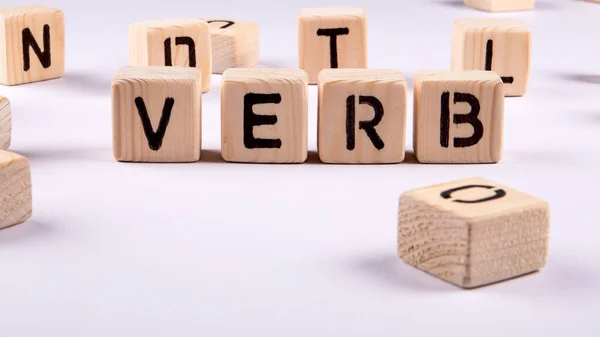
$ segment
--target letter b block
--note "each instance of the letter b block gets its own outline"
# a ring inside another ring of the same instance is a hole
[[[495,72],[485,71],[441,71],[416,74],[414,81],[414,147],[417,160],[422,163],[454,163],[458,164],[477,163],[497,163],[502,157],[502,139],[504,116],[504,97],[502,80]]]
[[[65,70],[65,37],[64,16],[62,11],[56,9],[39,6],[20,7],[0,9],[0,83],[6,85],[16,85],[46,80],[61,77]]]
[[[403,261],[424,271],[463,288],[473,288],[509,279],[539,270],[546,264],[550,224],[549,207],[547,203],[514,189],[479,178],[472,178],[428,187],[404,193],[400,198],[398,216],[398,254]]]

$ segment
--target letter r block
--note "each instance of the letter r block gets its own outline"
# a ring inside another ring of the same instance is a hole
[[[414,137],[413,144],[417,160],[422,163],[454,163],[458,164],[475,163],[496,163],[501,159],[504,115],[504,97],[502,80],[495,72],[485,71],[441,71],[416,74],[414,80]]]
[[[512,188],[479,178],[471,178],[423,188],[406,192],[400,197],[398,215],[398,255],[403,261],[432,275],[464,288],[472,288],[510,279],[539,270],[546,264],[549,240],[550,215],[548,203]]]
[[[221,115],[222,157],[226,162],[282,163],[301,163],[306,161],[308,153],[308,76],[303,70],[295,69],[230,68],[224,72],[222,79],[221,104]]]
[[[367,68],[368,64],[367,54],[367,21],[364,9],[354,8],[336,8],[332,9],[322,8],[306,9],[301,10],[298,21],[299,31],[299,68],[304,69],[308,74],[310,84],[317,84],[319,72],[324,69],[335,68]]]
[[[65,69],[65,34],[64,15],[62,11],[56,9],[40,6],[26,6],[0,9],[0,83],[6,85],[18,85],[52,79],[63,76]]]

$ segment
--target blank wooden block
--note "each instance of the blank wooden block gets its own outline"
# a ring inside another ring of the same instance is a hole
[[[256,65],[259,59],[259,26],[256,22],[239,20],[206,19],[210,27],[212,46],[212,72],[216,74],[222,74],[226,69],[233,68],[250,68]]]
[[[198,68],[174,67],[127,67],[120,69],[113,81],[112,88],[113,136],[113,150],[115,159],[119,161],[136,162],[192,162],[200,160],[201,146],[202,76]]]
[[[454,163],[458,164],[475,163],[495,163],[501,160],[504,118],[504,97],[502,80],[495,72],[487,71],[437,71],[416,74],[414,80],[414,137],[413,144],[417,160],[422,163]]]
[[[212,54],[211,40],[208,23],[199,19],[166,19],[160,20],[140,22],[132,24],[129,30],[130,66],[173,66],[197,68],[201,71],[202,77],[203,92],[209,91],[211,87],[212,61]]]
[[[321,161],[328,163],[398,163],[403,161],[405,157],[406,120],[407,98],[407,84],[404,76],[400,71],[392,70],[352,69],[326,69],[319,74],[318,125],[318,150]]]
[[[10,148],[11,142],[12,121],[11,108],[10,102],[7,98],[0,96],[0,150],[6,150]]]
[[[0,9],[0,83],[6,85],[16,85],[52,79],[63,76],[65,69],[65,32],[64,15],[62,11],[56,9],[40,6],[26,6]]]
[[[453,28],[452,59],[452,70],[483,70],[494,71],[500,75],[504,83],[504,90],[505,96],[523,96],[527,91],[530,69],[531,47],[531,32],[524,22],[516,19],[462,19],[455,21]]]
[[[225,71],[222,80],[221,102],[222,114],[222,157],[227,162],[283,163],[301,163],[306,161],[308,153],[308,133],[307,129],[308,119],[308,78],[306,73],[299,69],[263,69],[233,68]]]
[[[32,191],[30,167],[28,159],[20,155],[6,151],[0,149],[0,229],[8,227],[22,223],[31,217],[32,213]]]
[[[304,69],[308,74],[310,84],[317,84],[319,72],[324,69],[337,68],[367,68],[368,63],[367,40],[367,21],[364,9],[354,8],[312,8],[301,10],[298,21],[299,29],[299,68]]]
[[[477,9],[489,12],[498,12],[521,11],[530,10],[534,9],[535,4],[535,0],[464,0],[464,3],[469,6]]]
[[[407,192],[402,195],[399,202],[398,223],[398,254],[403,261],[437,277],[464,288],[473,288],[509,279],[539,270],[546,264],[549,234],[549,207],[547,203],[514,189],[479,178],[472,178],[428,187]]]

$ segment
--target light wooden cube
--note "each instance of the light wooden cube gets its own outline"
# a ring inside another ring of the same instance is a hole
[[[311,8],[301,10],[299,17],[299,67],[308,73],[310,84],[317,84],[319,72],[324,69],[337,68],[367,68],[368,64],[367,37],[367,21],[364,9],[354,8]]]
[[[199,69],[194,67],[127,67],[120,69],[113,81],[112,88],[113,138],[113,150],[115,159],[119,161],[136,162],[192,162],[200,160],[201,148],[202,76]]]
[[[16,225],[24,222],[32,216],[32,191],[30,167],[28,159],[20,155],[6,151],[0,150],[0,229]]]
[[[547,203],[514,189],[479,178],[472,178],[423,188],[407,192],[402,195],[399,202],[398,223],[398,254],[403,261],[437,277],[464,288],[473,288],[509,279],[539,270],[546,264],[549,235],[549,207]]]
[[[534,9],[535,5],[535,0],[464,0],[465,4],[473,8],[489,12],[498,12],[521,11],[530,10]]]
[[[504,123],[504,97],[502,80],[494,71],[436,71],[416,74],[414,78],[414,123],[413,144],[417,160],[422,163],[454,163],[458,164],[477,163],[496,163],[501,160]]]
[[[222,157],[226,162],[282,163],[301,163],[306,161],[308,154],[308,76],[303,70],[293,69],[231,68],[224,72],[222,80],[221,102],[222,114]]]
[[[401,163],[405,157],[406,117],[407,103],[407,84],[404,76],[400,71],[392,70],[352,69],[325,69],[319,75],[318,120],[318,150],[321,161],[327,163]]]
[[[11,142],[12,122],[11,107],[10,102],[7,98],[0,96],[0,150],[6,150],[10,148]]]
[[[455,21],[453,28],[452,57],[452,70],[483,70],[494,71],[500,75],[504,83],[504,90],[505,96],[522,96],[526,93],[529,79],[531,51],[531,32],[525,23],[517,19],[462,19]]]
[[[6,85],[16,85],[58,78],[64,75],[65,69],[65,32],[64,15],[62,11],[56,9],[40,6],[26,6],[0,9],[0,83]]]
[[[208,22],[198,19],[166,19],[160,20],[140,22],[132,24],[129,29],[130,66],[170,66],[198,68],[202,75],[202,92],[208,92],[211,87],[212,63],[212,53],[211,40]]]
[[[206,19],[210,27],[212,46],[212,73],[217,74],[222,74],[226,69],[233,68],[250,68],[256,65],[259,60],[259,26],[256,22],[239,20]]]

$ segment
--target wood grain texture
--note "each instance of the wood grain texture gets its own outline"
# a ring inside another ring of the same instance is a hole
[[[306,161],[308,154],[308,76],[303,70],[297,69],[231,68],[224,72],[222,80],[221,102],[222,154],[223,159],[229,162],[283,163],[301,163]],[[280,148],[257,148],[247,147],[245,140],[244,122],[245,99],[246,95],[251,93],[256,94],[279,94],[281,103],[252,104],[250,113],[257,115],[276,116],[276,124],[263,124],[252,127],[252,132],[245,136],[260,139],[279,139],[281,143]]]
[[[198,19],[184,19],[170,19],[138,22],[131,25],[129,29],[129,66],[166,66],[166,54],[165,41],[170,38],[171,66],[191,67],[190,50],[188,45],[176,43],[178,37],[188,37],[192,39],[195,45],[194,54],[196,66],[201,72],[202,76],[203,92],[208,92],[211,88],[212,62],[212,52],[211,39],[208,22]]]
[[[201,145],[202,77],[199,69],[186,67],[171,67],[126,67],[119,70],[112,83],[113,145],[114,158],[119,161],[138,162],[194,162],[200,159]],[[150,121],[153,132],[158,132],[166,103],[168,98],[174,101],[162,143],[159,149],[153,149],[147,134],[144,129],[139,108],[136,101],[138,97],[142,98]]]
[[[406,192],[400,197],[398,219],[398,254],[402,260],[422,270],[463,288],[473,288],[509,279],[536,271],[544,267],[547,261],[549,240],[550,218],[549,205],[545,202],[522,192],[481,178],[470,178]],[[451,193],[449,197],[443,197],[441,193],[458,188],[465,188]],[[499,191],[504,192],[504,196],[491,200],[484,201],[493,196],[501,195]]]
[[[453,163],[457,164],[476,163],[496,163],[501,160],[504,123],[504,97],[502,80],[495,72],[487,71],[439,71],[418,73],[414,78],[414,91],[413,144],[417,160],[422,163]],[[476,131],[473,125],[467,122],[463,123],[458,122],[455,118],[472,118],[474,123],[478,120],[481,124],[482,134],[479,140],[472,145],[462,147],[456,146],[455,142],[461,139],[476,137]],[[455,102],[457,93],[467,94],[475,97],[479,106],[478,115],[474,116],[475,107],[465,102]],[[446,92],[449,114],[447,118],[443,118],[443,100]],[[442,129],[446,129],[448,145],[442,146]],[[442,127],[444,119],[447,124],[446,128]]]
[[[452,70],[490,70],[495,72],[505,79],[504,88],[505,96],[522,96],[526,93],[529,81],[531,50],[531,31],[523,21],[516,19],[461,19],[454,22],[452,37]],[[491,60],[490,69],[485,68]],[[487,56],[492,56],[489,61]]]
[[[215,74],[222,74],[226,69],[233,68],[250,68],[254,66],[258,63],[260,54],[259,49],[260,40],[259,37],[259,26],[256,22],[239,20],[203,19],[209,23],[212,43],[212,72]],[[229,21],[235,23],[230,26]]]
[[[489,12],[503,12],[518,11],[533,10],[535,6],[535,0],[464,0],[465,4],[473,8]]]
[[[25,7],[0,8],[0,83],[6,85],[18,85],[57,78],[63,76],[65,69],[65,25],[63,12],[57,9],[40,6],[23,6]],[[49,59],[50,63],[44,66],[32,48],[28,48],[29,67],[26,71],[25,63],[23,31],[28,29],[43,53],[49,53]],[[47,24],[49,28],[49,51],[44,47],[44,28]]]
[[[7,98],[0,96],[0,150],[8,150],[11,144],[12,122],[12,118],[10,101]]]
[[[321,161],[328,163],[360,163],[364,164],[381,163],[401,163],[405,157],[407,101],[407,84],[404,76],[400,71],[383,69],[325,69],[319,74],[318,123],[318,150]],[[374,97],[381,103],[382,117],[374,128],[377,136],[370,136],[365,130],[360,128],[360,123],[374,121],[378,115],[374,107],[368,104],[360,104],[361,97]],[[349,96],[354,96],[354,119],[353,128],[354,136],[349,135],[347,128],[348,118],[348,112],[347,101]],[[348,143],[349,137],[353,145],[348,149]]]
[[[32,213],[32,190],[30,166],[28,159],[20,155],[6,151],[0,150],[0,229],[8,227],[22,223],[31,217]]]
[[[309,84],[317,84],[319,72],[324,69],[334,68],[368,68],[368,60],[367,18],[365,10],[360,8],[309,8],[301,10],[298,19],[299,40],[298,44],[299,58],[299,68],[305,70],[309,77]],[[337,49],[332,52],[337,53],[337,67],[333,66],[331,62],[332,49],[331,44],[332,39],[328,36],[318,36],[319,29],[335,29],[338,28],[348,29],[348,34],[336,36]]]

